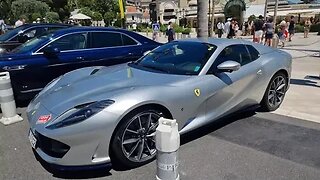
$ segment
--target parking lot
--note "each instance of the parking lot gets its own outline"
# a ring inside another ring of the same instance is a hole
[[[320,81],[313,77],[320,74],[320,58],[308,52],[292,50],[294,48],[301,48],[310,49],[319,47],[319,42],[311,42],[302,47],[303,40],[298,40],[284,49],[293,55],[293,68],[291,86],[280,109],[273,113],[244,113],[212,123],[181,138],[182,144],[179,153],[179,172],[182,179],[301,179],[319,179],[320,175],[320,111],[320,95],[319,91]],[[25,112],[25,106],[18,109],[25,121],[8,126],[0,125],[0,179],[54,179],[58,178],[75,179],[91,178],[102,179],[155,179],[156,169],[155,161],[139,168],[124,171],[103,169],[91,171],[61,172],[55,172],[43,162],[38,162],[33,153],[27,135],[29,127]],[[315,40],[310,37],[309,41]]]
[[[196,131],[189,135],[182,137],[182,144],[179,154],[181,179],[296,179],[317,179],[320,175],[320,158],[319,154],[320,146],[320,125],[316,123],[304,121],[297,119],[270,113],[261,113],[253,115],[249,114],[238,116],[214,123]],[[1,174],[0,179],[45,179],[66,178],[77,179],[81,178],[116,179],[155,179],[156,167],[155,161],[140,168],[124,171],[117,171],[113,170],[109,171],[104,169],[100,170],[80,172],[60,172],[56,174],[51,174],[52,171],[46,165],[42,166],[35,158],[32,152],[31,147],[27,138],[28,125],[27,120],[7,127],[0,126],[0,154],[0,170]],[[18,109],[22,113],[24,109]]]

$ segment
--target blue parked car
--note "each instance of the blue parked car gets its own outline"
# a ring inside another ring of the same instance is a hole
[[[33,23],[31,24],[25,24],[16,28],[13,29],[0,36],[0,53],[3,52],[10,51],[15,48],[29,40],[35,37],[41,36],[45,33],[52,32],[59,29],[71,27],[73,26],[66,24],[52,23]]]
[[[76,69],[89,66],[108,66],[136,60],[142,56],[145,52],[153,49],[162,44],[160,44],[136,33],[121,29],[104,28],[96,27],[73,27],[55,31],[46,35],[32,39],[8,53],[0,54],[0,64],[1,70],[10,72],[12,84],[16,100],[29,100],[35,96],[47,83],[63,74]]]

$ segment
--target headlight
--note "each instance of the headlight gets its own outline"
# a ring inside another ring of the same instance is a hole
[[[72,115],[67,115],[67,116],[67,117],[60,121],[56,123],[54,123],[46,127],[46,128],[51,129],[55,129],[64,127],[68,126],[81,122],[85,120],[109,106],[115,102],[112,100],[102,100],[104,101],[99,101],[85,105],[86,106],[76,107],[66,112],[66,113],[59,117],[57,118],[63,118],[66,114],[70,114]]]

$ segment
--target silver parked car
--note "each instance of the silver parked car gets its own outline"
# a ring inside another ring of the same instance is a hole
[[[211,39],[204,41],[197,39],[190,39],[181,41],[175,41],[161,46],[148,53],[137,61],[126,64],[108,67],[90,67],[76,70],[68,73],[54,80],[43,89],[28,106],[27,113],[31,129],[29,133],[29,138],[32,146],[40,157],[47,162],[55,165],[66,166],[100,165],[106,163],[117,163],[130,168],[140,166],[153,160],[156,153],[154,136],[159,117],[173,118],[178,120],[180,133],[186,133],[203,125],[240,110],[259,104],[266,111],[276,110],[282,102],[289,85],[291,71],[292,57],[283,51],[241,40]]]

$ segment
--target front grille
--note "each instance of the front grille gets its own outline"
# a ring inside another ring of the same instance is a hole
[[[55,140],[47,137],[35,131],[35,135],[37,139],[36,147],[40,148],[43,152],[50,156],[57,158],[61,158],[69,151],[70,147],[70,146]]]

